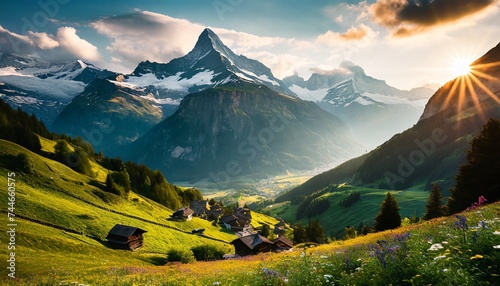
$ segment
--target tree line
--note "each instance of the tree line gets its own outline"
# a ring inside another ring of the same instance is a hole
[[[96,153],[90,143],[85,141],[80,137],[71,137],[66,135],[49,132],[45,125],[33,115],[29,115],[20,109],[15,110],[0,98],[0,138],[13,142],[29,150],[47,158],[55,160],[66,165],[76,171],[92,178],[96,176],[91,164],[92,160],[109,170],[104,186],[100,186],[102,190],[119,196],[124,197],[132,190],[172,209],[176,209],[182,205],[187,205],[193,200],[203,200],[201,192],[195,188],[183,189],[168,182],[160,171],[151,169],[145,165],[132,162],[124,162],[118,158],[106,158],[102,152]],[[55,141],[54,153],[42,151],[42,146],[39,136]],[[18,162],[24,170],[29,172],[30,168],[23,158],[26,157],[21,155]]]

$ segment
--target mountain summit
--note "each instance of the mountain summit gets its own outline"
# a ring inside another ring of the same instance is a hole
[[[290,89],[303,99],[316,101],[323,109],[332,113],[341,118],[348,126],[356,137],[373,149],[395,134],[403,131],[412,125],[420,116],[428,99],[434,91],[432,88],[418,88],[407,91],[398,89],[389,85],[383,80],[374,78],[366,74],[363,68],[349,61],[342,61],[338,68],[327,71],[320,70],[312,74],[308,80],[304,80],[296,75],[284,79]]]
[[[213,31],[207,28],[201,33],[195,46],[187,55],[174,59],[168,63],[161,63],[146,61],[140,63],[130,76],[125,79],[127,83],[141,87],[145,87],[157,98],[170,98],[174,100],[179,99],[188,94],[233,81],[246,81],[265,85],[275,91],[293,95],[294,93],[288,89],[282,81],[274,77],[270,69],[263,64],[256,60],[250,59],[242,55],[237,55],[227,47]]]

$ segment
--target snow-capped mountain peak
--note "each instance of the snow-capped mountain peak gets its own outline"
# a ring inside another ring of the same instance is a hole
[[[282,81],[274,77],[270,69],[260,62],[235,53],[223,43],[217,35],[207,27],[199,36],[194,48],[185,56],[174,59],[167,63],[161,63],[146,61],[140,63],[133,73],[126,77],[126,82],[142,87],[147,87],[154,96],[162,99],[166,98],[179,99],[190,93],[196,92],[228,82],[243,80],[265,85],[276,91],[288,94],[293,94]]]

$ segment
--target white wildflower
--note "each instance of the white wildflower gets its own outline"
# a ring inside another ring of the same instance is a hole
[[[443,249],[444,248],[441,243],[438,243],[431,245],[431,247],[427,250],[432,251],[436,251],[440,249]]]
[[[438,256],[433,259],[436,260],[447,258],[446,257],[445,255],[444,255],[440,255],[442,256]]]
[[[326,259],[329,257],[326,255],[321,255],[320,258],[322,259]]]
[[[500,235],[500,231],[496,231],[492,233],[495,235]]]
[[[500,245],[495,245],[497,246],[493,246],[494,249],[500,249]]]
[[[448,241],[444,241],[441,243],[447,245],[448,243]]]

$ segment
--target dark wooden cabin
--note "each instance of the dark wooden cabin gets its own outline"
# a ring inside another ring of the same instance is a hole
[[[276,252],[285,251],[289,250],[293,248],[293,242],[289,239],[284,236],[280,236],[274,240],[273,239],[274,249]]]
[[[235,253],[240,256],[253,255],[262,252],[267,252],[272,251],[274,247],[273,242],[266,238],[258,234],[254,234],[248,236],[237,238],[230,243],[233,244],[235,248]]]
[[[146,231],[136,227],[129,226],[118,224],[116,224],[109,232],[106,238],[112,247],[118,249],[124,249],[135,250],[143,245],[143,235]]]

